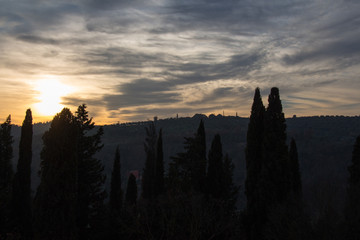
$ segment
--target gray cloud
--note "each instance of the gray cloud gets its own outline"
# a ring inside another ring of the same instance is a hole
[[[179,85],[186,84],[203,82],[221,80],[232,79],[241,77],[243,78],[250,72],[254,70],[262,67],[262,61],[265,56],[260,51],[255,53],[234,55],[230,57],[227,61],[216,63],[201,64],[197,63],[192,63],[180,64],[173,66],[169,68],[168,77],[170,79]],[[179,74],[175,74],[170,71],[176,72],[180,71],[183,72]]]
[[[360,64],[360,58],[358,57],[360,53],[360,47],[359,43],[360,39],[352,39],[350,40],[342,41],[327,43],[323,43],[322,45],[306,50],[300,51],[292,55],[287,55],[283,57],[283,61],[288,65],[294,65],[304,63],[309,63],[319,61],[326,61],[330,60],[331,61],[338,62],[339,60],[343,62],[347,62],[346,59],[351,59],[352,64]]]
[[[215,89],[208,94],[204,95],[201,100],[194,101],[187,103],[191,105],[193,104],[196,105],[204,104],[207,104],[221,101],[222,100],[225,98],[233,97],[235,94],[232,87],[222,87],[224,88],[219,88]]]
[[[98,66],[122,67],[130,69],[137,69],[142,68],[147,65],[151,65],[155,66],[161,64],[161,65],[166,62],[165,57],[161,54],[149,54],[142,52],[124,48],[119,47],[117,48],[111,48],[103,49],[101,48],[85,53],[79,60],[91,65]]]
[[[51,38],[45,38],[37,36],[31,35],[19,35],[17,38],[17,39],[25,42],[39,44],[43,44],[58,45],[59,43],[59,41]]]
[[[106,103],[107,108],[110,110],[115,110],[121,108],[136,106],[141,106],[155,104],[167,104],[172,103],[179,102],[179,94],[175,92],[171,91],[171,85],[166,82],[161,82],[148,79],[138,79],[128,83],[120,84],[116,90],[120,94],[113,94],[104,96],[103,99]]]
[[[167,30],[172,33],[175,29],[178,31],[182,31],[198,29],[209,31],[222,32],[227,32],[238,35],[251,35],[273,30],[279,22],[274,24],[274,20],[278,19],[283,16],[292,16],[300,14],[302,7],[308,5],[309,1],[271,1],[271,3],[267,1],[237,1],[227,0],[219,2],[210,0],[186,1],[178,1],[170,0],[167,9],[167,13],[164,18],[164,22],[168,25],[167,27],[153,30],[153,32],[163,33]]]

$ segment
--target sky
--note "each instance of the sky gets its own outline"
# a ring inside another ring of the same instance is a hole
[[[221,1],[211,0],[74,0],[70,1],[20,0],[0,0],[0,122],[4,121],[10,113],[14,124],[21,124],[28,108],[32,109],[34,122],[48,121],[65,106],[74,112],[81,103],[87,104],[89,113],[97,124],[107,124],[151,119],[155,116],[162,118],[181,116],[191,116],[197,113],[249,116],[255,87],[260,87],[265,106],[271,87],[279,87],[285,116],[340,115],[359,115],[360,101],[360,0],[225,0]]]

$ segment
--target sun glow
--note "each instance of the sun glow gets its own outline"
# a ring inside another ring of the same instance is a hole
[[[42,79],[37,82],[35,86],[35,90],[38,94],[37,98],[38,102],[35,104],[35,108],[40,115],[45,116],[51,116],[61,111],[64,106],[61,103],[61,98],[68,94],[72,91],[71,87],[62,83],[58,80],[54,78],[50,77],[46,79]]]

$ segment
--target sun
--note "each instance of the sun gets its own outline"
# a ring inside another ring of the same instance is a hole
[[[37,98],[38,102],[34,106],[38,113],[43,116],[51,116],[61,111],[64,106],[61,103],[61,98],[69,94],[73,89],[69,86],[64,84],[55,78],[49,77],[50,78],[38,80],[35,86],[35,90],[38,94]]]

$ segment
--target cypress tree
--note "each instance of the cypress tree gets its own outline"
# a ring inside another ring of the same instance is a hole
[[[352,156],[351,164],[348,169],[350,175],[348,179],[347,198],[345,209],[345,231],[346,229],[345,238],[351,240],[360,239],[360,204],[359,206],[360,198],[360,134],[356,139],[353,149]]]
[[[289,198],[293,188],[292,184],[296,182],[298,189],[300,178],[297,164],[297,176],[291,172],[295,171],[290,163],[289,158],[288,148],[286,144],[286,125],[278,88],[272,88],[268,98],[268,106],[264,112],[261,100],[259,90],[256,90],[254,98],[248,131],[246,152],[247,174],[246,184],[247,208],[247,233],[249,239],[264,239],[268,230],[274,222],[274,213],[280,209],[287,208],[286,205],[291,206]],[[287,213],[291,211],[286,210],[285,213],[277,217],[285,218]],[[281,234],[288,234],[286,226]]]
[[[269,104],[266,111],[265,118],[264,132],[263,155],[264,156],[262,174],[261,178],[263,179],[262,185],[267,201],[267,205],[269,206],[283,202],[289,195],[291,188],[291,180],[288,159],[288,149],[286,143],[286,125],[278,88],[275,87],[271,89],[268,100]]]
[[[137,190],[136,177],[132,174],[130,174],[128,180],[126,192],[125,199],[126,204],[129,206],[134,206],[136,205],[137,197]]]
[[[147,127],[145,128],[146,132],[146,137],[144,145],[145,152],[146,154],[145,167],[143,171],[142,184],[142,197],[145,199],[153,199],[155,196],[155,186],[156,152],[156,143],[157,139],[155,126],[153,122]]]
[[[247,142],[245,151],[246,163],[246,171],[247,171],[245,183],[245,192],[247,199],[248,205],[255,201],[255,197],[254,192],[258,183],[257,182],[261,171],[262,161],[262,150],[264,126],[264,118],[265,108],[262,101],[259,88],[256,88],[252,107],[251,111],[250,120],[248,125],[247,138]]]
[[[32,239],[32,222],[31,199],[31,173],[32,151],[33,126],[32,121],[32,113],[30,109],[26,110],[26,115],[22,125],[21,132],[20,142],[19,147],[19,157],[17,165],[17,171],[14,177],[13,191],[12,202],[12,213],[15,219],[15,225],[21,233],[22,239]]]
[[[245,151],[246,167],[245,193],[247,200],[246,210],[247,216],[246,224],[248,225],[247,229],[248,239],[261,239],[260,234],[263,234],[261,229],[264,221],[263,210],[264,206],[262,206],[259,191],[259,185],[260,175],[262,171],[263,163],[263,157],[262,153],[264,133],[264,120],[265,110],[260,93],[260,89],[256,88],[253,100],[251,111],[250,119],[247,132],[247,141]]]
[[[110,209],[113,212],[117,212],[119,215],[122,205],[122,199],[121,178],[121,173],[120,156],[119,147],[116,148],[116,149],[112,173],[111,178],[110,201],[109,199]]]
[[[196,134],[194,140],[194,144],[190,150],[191,151],[190,158],[192,171],[191,172],[191,179],[192,185],[194,190],[201,192],[204,191],[204,185],[206,181],[206,169],[207,165],[206,154],[206,141],[205,130],[203,120],[201,120]]]
[[[78,133],[77,172],[77,223],[79,239],[87,239],[91,236],[94,237],[96,231],[100,231],[101,221],[100,219],[103,211],[103,202],[106,196],[106,193],[104,189],[104,184],[106,176],[103,174],[104,167],[101,161],[93,156],[102,149],[103,145],[101,142],[101,138],[103,134],[103,130],[101,126],[94,134],[90,134],[95,127],[95,123],[89,117],[86,104],[80,105],[75,113],[75,119],[78,129]]]
[[[1,123],[0,134],[0,234],[2,235],[9,231],[10,225],[10,212],[9,212],[11,196],[13,175],[13,171],[12,167],[11,160],[13,156],[13,150],[12,148],[13,138],[11,135],[11,116],[10,114],[2,125]]]
[[[212,142],[211,147],[209,151],[208,158],[208,164],[207,181],[206,186],[208,189],[208,194],[214,198],[219,200],[222,196],[223,198],[224,190],[224,180],[223,157],[221,139],[219,134],[216,134]]]
[[[107,239],[120,239],[120,232],[119,230],[121,226],[120,219],[121,212],[122,208],[122,197],[123,197],[121,185],[121,172],[120,153],[118,145],[116,148],[112,172],[111,177],[110,194],[109,205],[110,209],[109,222],[107,234],[108,234]]]
[[[77,238],[76,218],[77,214],[76,208],[77,202],[77,176],[78,144],[79,133],[75,118],[69,109],[65,108],[55,116],[51,123],[49,130],[44,133],[43,138],[43,148],[41,154],[41,168],[40,173],[41,181],[38,187],[34,201],[34,234],[35,238],[40,240],[45,239],[65,239],[69,240]]]

